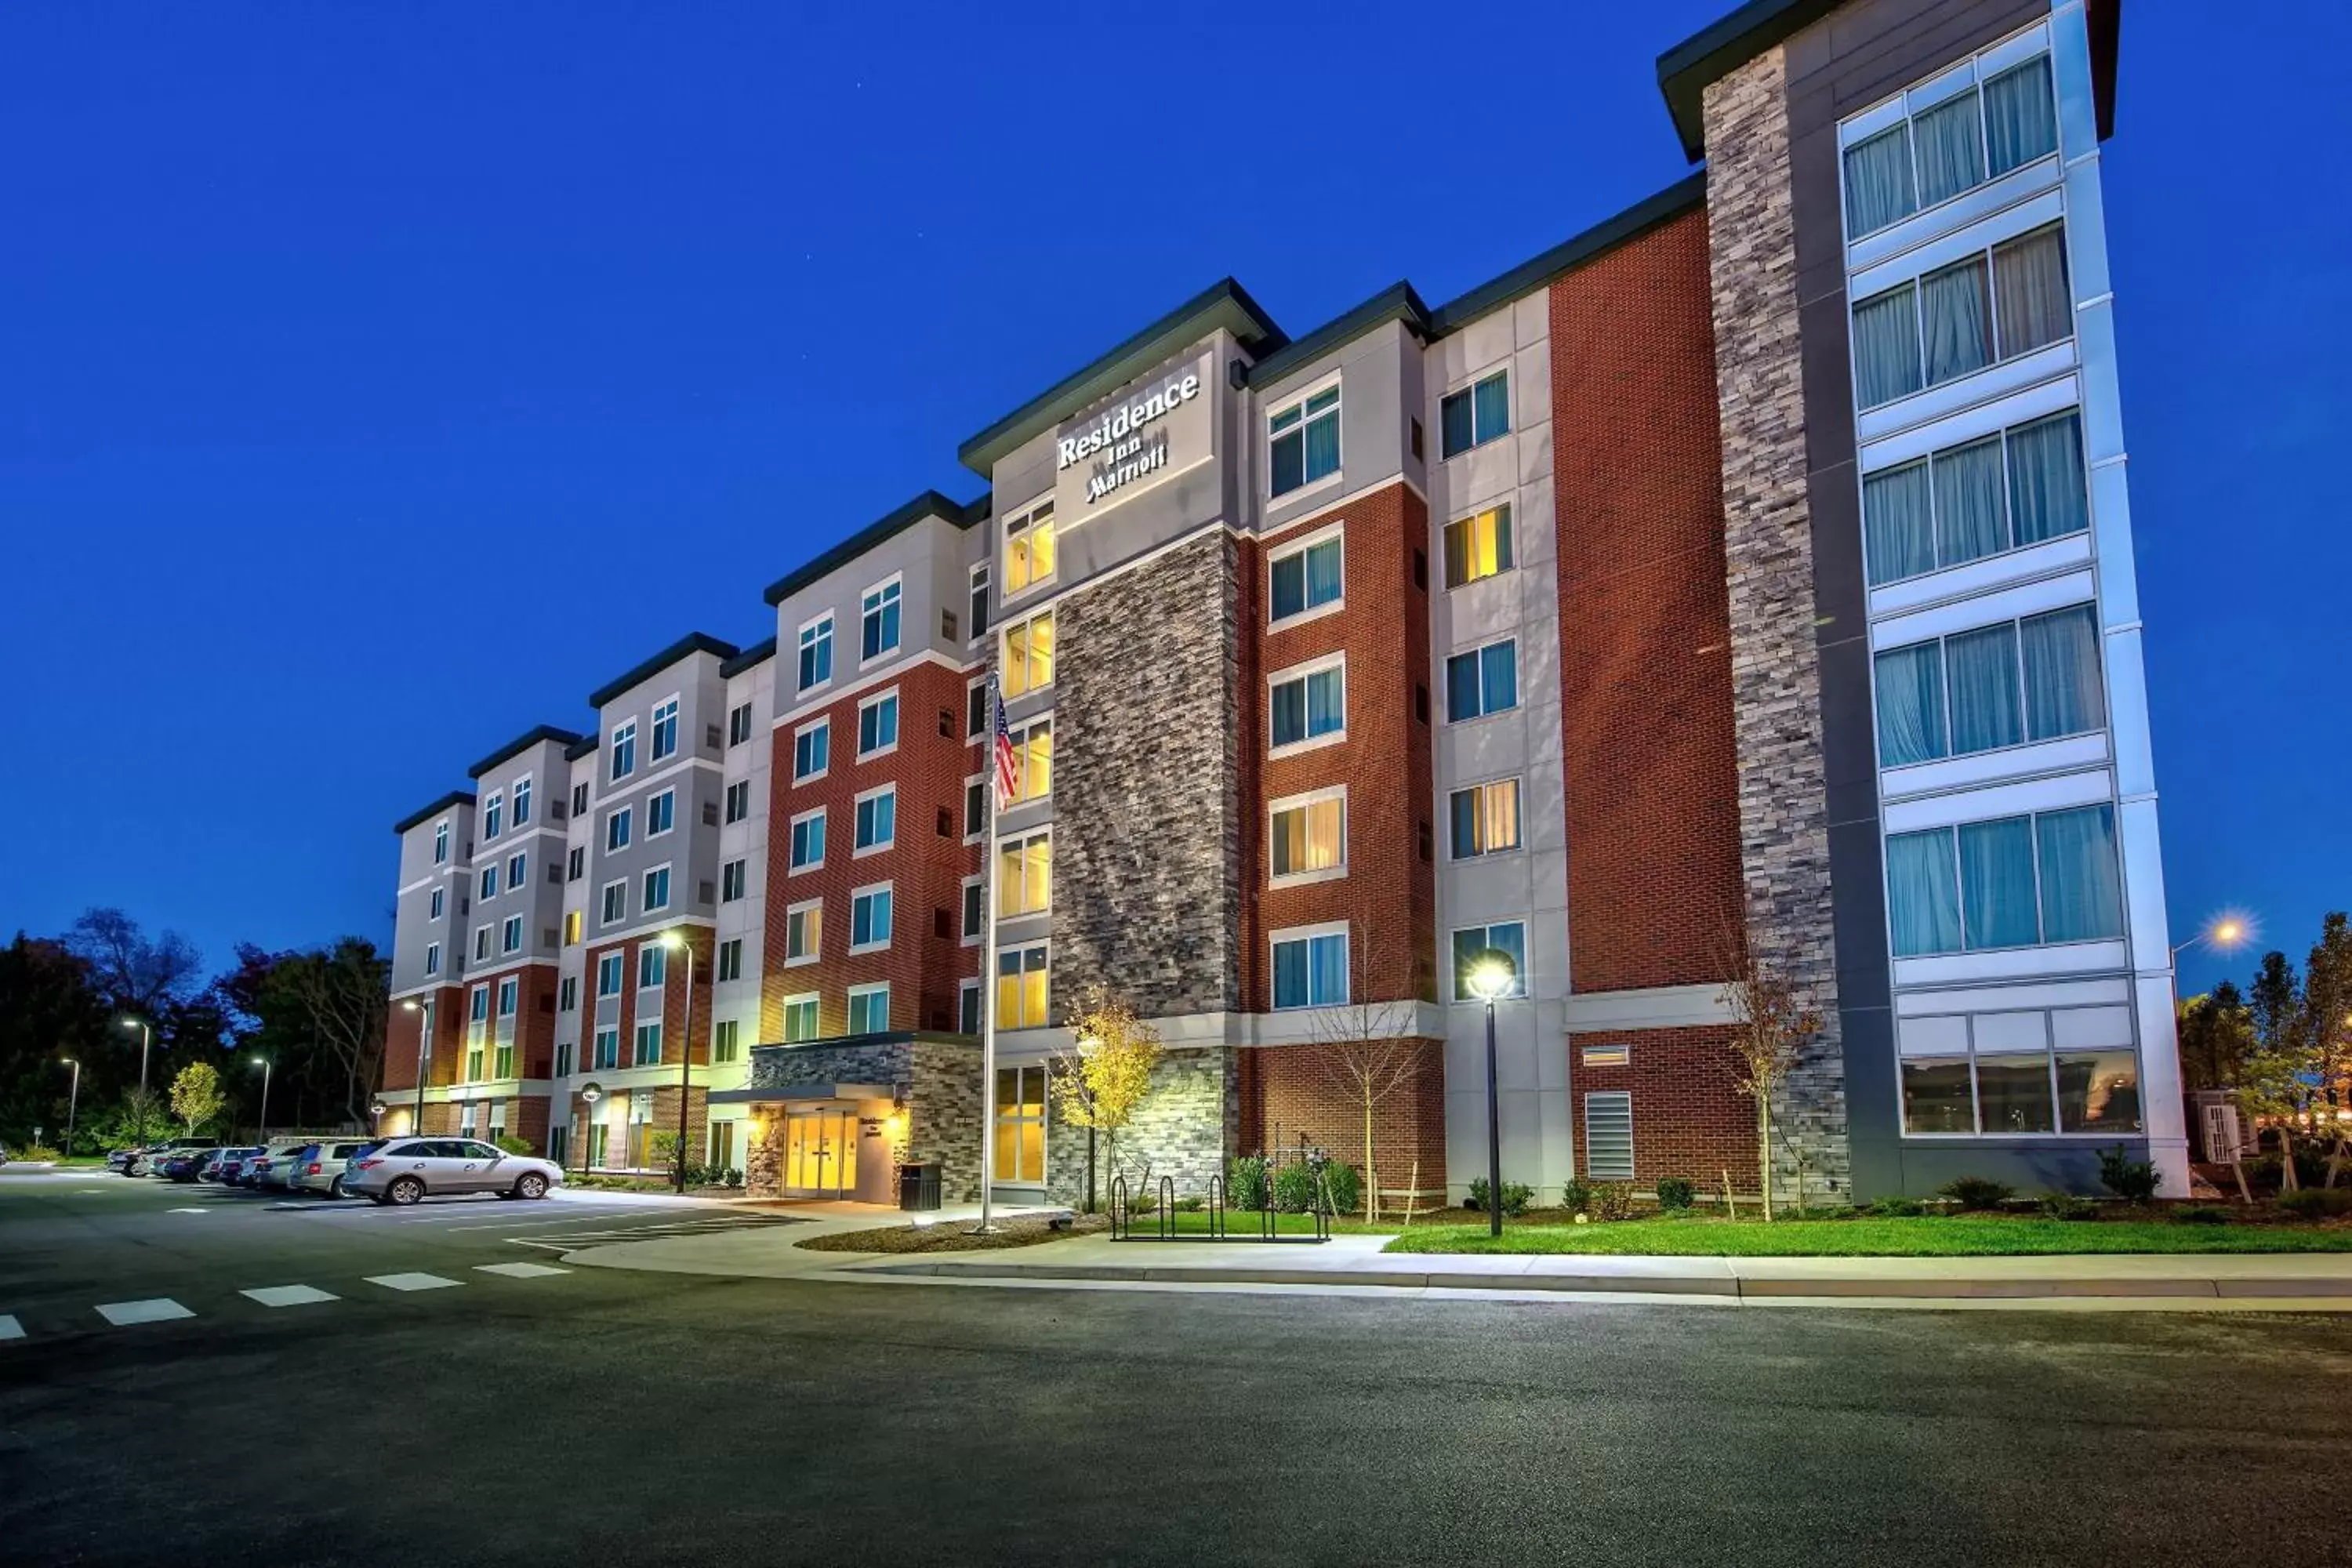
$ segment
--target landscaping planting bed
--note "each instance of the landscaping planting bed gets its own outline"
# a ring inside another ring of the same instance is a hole
[[[992,1234],[974,1235],[971,1221],[944,1221],[919,1226],[911,1224],[824,1234],[802,1239],[795,1245],[809,1250],[857,1253],[918,1254],[1003,1249],[1035,1245],[1076,1234],[1099,1233],[1109,1227],[1107,1215],[1078,1215],[1066,1229],[1055,1231],[1044,1217],[1018,1217],[997,1220]]]
[[[1579,1225],[1526,1219],[1507,1225],[1500,1238],[1489,1236],[1486,1225],[1415,1226],[1388,1244],[1387,1252],[1762,1257],[1895,1257],[2352,1252],[2352,1224],[2282,1219],[2256,1210],[2221,1223],[2186,1222],[2147,1210],[2143,1215],[2078,1221],[1997,1214],[1786,1219],[1772,1222],[1698,1215]]]

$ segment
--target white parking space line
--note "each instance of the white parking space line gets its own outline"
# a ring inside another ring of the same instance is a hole
[[[13,1314],[0,1314],[0,1342],[5,1342],[26,1338],[26,1333],[19,1321]]]
[[[95,1310],[113,1326],[126,1326],[143,1323],[192,1318],[196,1314],[170,1298],[156,1298],[123,1302],[100,1304]]]
[[[279,1308],[333,1301],[341,1299],[337,1295],[306,1285],[289,1285],[242,1289],[240,1294],[266,1307]]]
[[[179,1214],[203,1214],[208,1212],[205,1207],[175,1207],[166,1211],[167,1213]]]
[[[508,1262],[475,1266],[478,1271],[518,1279],[531,1279],[563,1275],[572,1271],[565,1268],[527,1262]]]
[[[463,1281],[421,1272],[405,1272],[376,1277],[367,1277],[366,1282],[398,1291],[417,1291],[461,1286]]]

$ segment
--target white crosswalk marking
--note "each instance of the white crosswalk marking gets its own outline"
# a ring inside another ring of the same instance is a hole
[[[507,1262],[495,1264],[475,1266],[478,1271],[518,1279],[530,1279],[563,1275],[572,1271],[565,1268],[528,1262]]]
[[[340,1300],[336,1295],[307,1285],[297,1284],[242,1289],[240,1294],[266,1307],[278,1308],[332,1301]]]
[[[19,1321],[13,1314],[0,1314],[0,1342],[26,1338],[26,1333]]]
[[[100,1304],[95,1310],[112,1325],[121,1326],[191,1318],[196,1314],[170,1298],[155,1298],[124,1302]]]
[[[417,1291],[461,1286],[463,1281],[421,1272],[405,1272],[375,1277],[367,1277],[367,1282],[397,1291]]]

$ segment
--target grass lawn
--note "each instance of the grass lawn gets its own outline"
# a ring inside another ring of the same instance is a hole
[[[1710,1256],[1828,1256],[1862,1257],[2331,1252],[2352,1251],[2352,1227],[2296,1225],[2190,1224],[2161,1219],[2075,1222],[2000,1215],[1965,1215],[1811,1220],[1639,1219],[1604,1224],[1509,1226],[1497,1240],[1480,1226],[1415,1226],[1388,1244],[1387,1252]]]

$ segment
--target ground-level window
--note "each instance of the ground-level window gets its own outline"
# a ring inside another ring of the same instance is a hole
[[[1596,1180],[1631,1181],[1635,1174],[1631,1097],[1627,1091],[1591,1092],[1584,1097],[1586,1174]]]
[[[732,1121],[711,1121],[706,1146],[709,1156],[708,1163],[713,1168],[722,1171],[735,1167],[735,1140],[736,1123]]]
[[[994,1179],[1001,1182],[1042,1183],[1045,1177],[1045,1068],[1043,1064],[998,1069],[994,1162]]]

